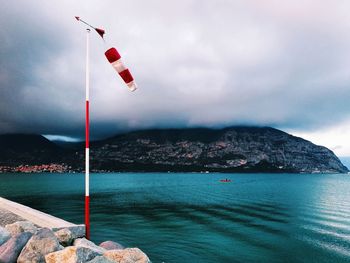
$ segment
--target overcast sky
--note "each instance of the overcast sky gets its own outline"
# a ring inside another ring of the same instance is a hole
[[[350,145],[346,136],[350,128],[350,73],[350,1],[332,0],[255,0],[188,0],[68,1],[0,0],[0,133],[17,132],[29,132],[80,138],[84,136],[85,62],[85,27],[74,19],[76,15],[106,30],[106,44],[96,34],[91,32],[91,133],[94,138],[108,136],[127,130],[154,127],[222,127],[232,125],[258,125],[275,127],[324,145],[332,149],[339,155],[350,156]],[[130,93],[103,55],[104,51],[112,45],[117,48],[136,79],[140,90]]]

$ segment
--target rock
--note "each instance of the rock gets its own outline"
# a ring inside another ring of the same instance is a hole
[[[52,230],[55,232],[57,232],[63,229],[68,229],[72,234],[72,236],[73,240],[78,238],[82,238],[85,237],[85,225],[75,225],[75,226],[60,228],[56,228]]]
[[[86,262],[89,263],[114,263],[114,262],[109,260],[106,258],[102,256],[98,256],[96,257],[90,261]]]
[[[74,239],[81,238],[85,237],[85,225],[77,225],[75,226],[67,228],[72,232],[73,238]]]
[[[49,253],[57,251],[63,248],[59,243],[59,242],[53,231],[47,228],[42,228],[34,235],[31,238],[25,246],[20,254],[19,259],[18,257],[17,263],[25,263],[29,262],[34,263],[45,263],[45,255],[49,254]]]
[[[11,238],[11,235],[9,231],[4,228],[0,226],[0,246],[5,243],[5,242]]]
[[[99,255],[98,253],[86,247],[82,247],[70,246],[71,247],[66,247],[65,249],[55,252],[49,254],[45,256],[46,263],[80,263],[89,261]]]
[[[105,241],[103,242],[99,245],[99,246],[107,250],[123,249],[125,248],[120,244],[113,241]]]
[[[55,232],[55,235],[58,239],[61,245],[62,244],[64,246],[70,246],[72,243],[74,239],[73,234],[68,228],[64,228]]]
[[[105,251],[106,253],[106,249],[103,248],[98,246],[92,242],[84,238],[80,238],[82,239],[76,239],[74,242],[74,246],[81,247],[85,247],[90,249],[102,255]]]
[[[122,263],[150,263],[150,261],[146,254],[143,253],[140,249],[136,248],[128,248],[121,250],[122,249],[113,250],[109,250],[107,251],[102,255],[113,262]]]
[[[21,252],[21,251],[33,234],[29,232],[24,232],[19,234],[18,234],[9,239],[9,240],[0,247],[0,262],[7,263],[16,263],[18,257]]]
[[[10,232],[12,236],[14,236],[20,233],[25,232],[29,232],[33,234],[35,234],[36,233],[38,229],[32,222],[28,221],[19,221],[12,224],[9,224],[5,226],[5,229]]]

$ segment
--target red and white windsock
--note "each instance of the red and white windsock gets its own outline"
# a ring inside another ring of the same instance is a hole
[[[131,91],[135,91],[137,88],[137,86],[132,75],[131,74],[129,70],[124,64],[119,53],[116,49],[117,48],[112,47],[105,52],[106,57],[113,67],[118,73],[125,83],[129,89]]]

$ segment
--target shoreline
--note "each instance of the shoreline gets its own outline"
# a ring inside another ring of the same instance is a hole
[[[90,173],[99,174],[106,174],[137,173],[143,174],[160,173],[172,173],[176,174],[180,173],[193,174],[214,174],[212,173],[221,174],[326,174],[350,174],[350,172],[328,171],[317,171],[297,172],[282,170],[274,170],[269,171],[249,170],[231,171],[211,170],[207,170],[199,171],[195,170],[191,171],[192,170],[182,171],[176,170],[172,171],[164,170],[157,171],[159,170],[146,170],[148,171],[142,170],[113,171],[101,170],[90,170]],[[0,165],[0,174],[82,174],[86,173],[82,170],[73,170],[63,171],[59,170],[57,171],[39,170],[23,171],[19,171],[15,169],[11,170],[2,170]]]
[[[108,240],[103,242],[98,245],[85,238],[85,225],[77,225],[51,215],[7,199],[0,197],[0,262],[36,262],[59,263],[72,262],[93,263],[112,262],[149,263],[151,262],[146,254],[138,248],[126,248],[118,243]]]

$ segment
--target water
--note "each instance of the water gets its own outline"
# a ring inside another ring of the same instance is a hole
[[[350,175],[252,174],[213,174],[149,173],[145,174],[124,173],[120,174],[91,174],[91,227],[93,241],[115,240],[129,247],[139,247],[148,254],[153,262],[181,262],[185,263],[230,262],[350,262]],[[83,223],[84,191],[84,174],[0,174],[0,195],[76,223]],[[222,178],[230,178],[232,183],[219,183]]]

